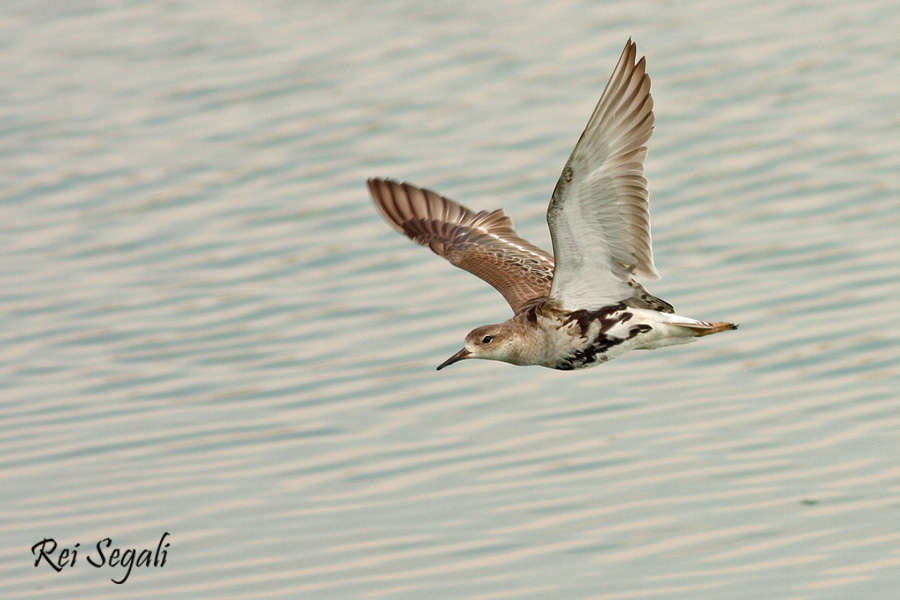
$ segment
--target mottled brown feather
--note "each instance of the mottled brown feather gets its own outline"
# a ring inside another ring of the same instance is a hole
[[[554,264],[550,255],[520,237],[514,230],[512,221],[501,210],[475,212],[435,192],[403,182],[377,178],[368,180],[368,186],[377,208],[391,226],[419,244],[427,246],[454,265],[481,278],[500,292],[516,313],[532,299],[548,296],[552,280]]]

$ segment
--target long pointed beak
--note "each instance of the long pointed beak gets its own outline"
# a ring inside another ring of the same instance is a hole
[[[449,358],[436,368],[438,371],[454,363],[465,359],[470,358],[470,352],[465,348],[464,348]]]

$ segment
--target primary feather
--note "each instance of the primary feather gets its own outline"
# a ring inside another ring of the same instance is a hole
[[[378,178],[368,180],[369,190],[379,211],[393,227],[421,245],[427,246],[456,266],[476,275],[497,289],[516,313],[531,299],[548,296],[553,274],[553,259],[544,251],[521,238],[514,230],[512,221],[501,210],[474,212],[435,192],[404,183]]]
[[[645,60],[636,61],[636,45],[629,40],[605,89],[555,188],[547,215],[553,246],[556,268],[549,296],[566,309],[593,308],[621,301],[634,294],[632,280],[634,275],[652,279],[658,278],[652,255],[647,184],[644,174],[645,144],[651,137],[654,119],[649,77],[645,71]]]

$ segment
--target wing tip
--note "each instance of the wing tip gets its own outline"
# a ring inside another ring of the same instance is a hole
[[[402,222],[406,220],[402,210],[398,205],[395,191],[400,187],[400,183],[391,179],[375,177],[367,179],[367,186],[374,204],[378,211],[389,225],[397,231],[403,233]]]

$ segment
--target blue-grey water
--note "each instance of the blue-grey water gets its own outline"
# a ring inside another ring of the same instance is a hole
[[[0,598],[379,599],[815,600],[900,598],[900,4],[893,0],[845,2],[503,0],[498,2],[153,1],[10,1],[0,10]],[[524,237],[549,248],[544,214],[552,187],[629,35],[648,59],[658,119],[647,162],[657,264],[664,278],[649,287],[687,316],[740,322],[740,330],[570,373],[472,360],[435,372],[473,326],[505,319],[509,308],[493,289],[391,231],[371,206],[363,180],[387,175],[429,186],[476,209],[506,208]],[[166,565],[135,567],[121,586],[124,567],[91,567],[99,539],[121,548],[153,548],[169,531]],[[36,560],[31,547],[46,537],[78,551],[77,563],[58,572]]]

